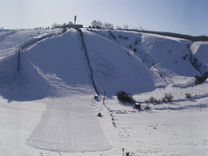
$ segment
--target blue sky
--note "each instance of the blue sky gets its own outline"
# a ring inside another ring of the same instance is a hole
[[[105,22],[109,22],[113,24],[122,26],[125,24],[132,28],[139,27],[149,30],[156,30],[176,32],[195,35],[208,35],[208,22],[207,18],[208,14],[208,0],[0,0],[0,27],[11,28],[31,28],[41,26],[50,26],[54,23],[60,23],[72,21],[74,15],[78,15],[78,22],[88,26],[92,20],[97,19]]]

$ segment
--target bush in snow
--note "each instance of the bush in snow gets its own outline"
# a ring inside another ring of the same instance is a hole
[[[145,100],[145,103],[160,104],[161,102],[161,100],[159,100],[153,97],[148,98],[150,99]]]
[[[206,81],[206,80],[208,77],[208,72],[205,73],[201,76],[195,76],[195,84],[201,84]]]
[[[157,103],[158,101],[156,98],[152,97],[150,97],[149,100],[150,103]]]
[[[162,99],[163,102],[167,103],[168,102],[172,102],[173,98],[173,95],[169,93],[167,93],[167,95],[166,93]]]
[[[151,107],[147,105],[147,106],[144,107],[145,112],[146,111],[150,111],[151,109]]]
[[[138,52],[137,51],[137,49],[135,48],[133,48],[134,53]]]
[[[192,97],[192,95],[190,93],[186,93],[185,95],[187,99],[193,98]]]
[[[206,82],[207,77],[203,76],[195,76],[195,84],[202,84],[205,80]]]
[[[134,108],[140,111],[141,111],[141,104],[139,103],[135,103]]]
[[[200,84],[204,82],[204,79],[200,76],[195,76],[195,84]]]
[[[100,113],[97,114],[98,117],[102,117],[102,114]]]
[[[119,91],[116,95],[117,95],[117,98],[120,103],[124,103],[135,104],[136,102],[134,98],[129,94],[123,91]]]

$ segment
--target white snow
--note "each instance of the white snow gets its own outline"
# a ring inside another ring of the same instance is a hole
[[[203,65],[207,65],[206,53],[207,43],[203,42],[193,43],[190,50],[191,41],[149,34],[120,31],[112,31],[116,41],[107,30],[96,30],[99,34],[82,29],[88,52],[90,64],[94,74],[95,83],[101,96],[105,92],[107,96],[103,106],[102,99],[97,103],[94,98],[96,94],[93,86],[85,52],[81,42],[80,35],[75,29],[69,29],[63,35],[61,29],[35,30],[0,30],[0,140],[0,155],[12,155],[71,156],[103,156],[122,155],[122,148],[136,156],[161,156],[186,155],[193,156],[197,155],[206,156],[208,152],[208,99],[207,82],[200,85],[194,85],[194,76],[200,73],[191,65],[188,58],[193,54]],[[114,95],[121,90],[133,94],[134,98],[142,103],[142,109],[149,105],[150,110],[140,112],[129,105],[123,105],[119,103]],[[144,102],[151,97],[161,100],[167,92],[174,96],[172,103],[149,104]],[[17,56],[16,52],[19,47],[34,41],[38,41],[22,51],[20,56],[20,74],[17,70]],[[97,113],[101,113],[104,117],[98,118]],[[191,94],[191,98],[186,97],[187,92]],[[137,52],[132,52],[135,47]],[[43,40],[37,40],[44,36]]]
[[[123,146],[126,151],[132,152],[136,155],[158,156],[167,155],[165,156],[176,155],[188,155],[193,156],[198,155],[203,156],[207,155],[208,145],[207,138],[208,140],[207,127],[208,122],[207,117],[207,112],[163,112],[141,113],[119,113],[119,111],[115,111],[114,116],[117,132],[117,136],[114,136],[114,139],[118,141],[114,145],[114,150],[110,151],[108,155],[115,155],[120,153]]]

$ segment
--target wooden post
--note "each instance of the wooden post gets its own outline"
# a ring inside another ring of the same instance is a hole
[[[122,148],[122,156],[124,156],[124,152],[125,154],[124,149],[124,148]]]
[[[18,56],[17,60],[18,58],[17,63],[17,69],[19,74],[20,70],[20,54],[21,50],[19,48],[18,53],[18,54],[17,58]]]
[[[104,90],[104,94],[103,97],[104,95],[103,100],[103,105],[105,105],[105,92]]]

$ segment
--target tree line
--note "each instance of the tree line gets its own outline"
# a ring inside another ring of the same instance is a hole
[[[197,41],[208,41],[208,36],[204,35],[199,36],[195,36],[183,34],[171,32],[157,31],[144,30],[143,27],[139,27],[134,29],[128,28],[130,27],[126,24],[122,26],[116,26],[116,27],[112,24],[108,22],[104,22],[104,23],[99,20],[93,20],[90,25],[89,28],[104,29],[113,29],[129,31],[140,32],[147,33],[156,34],[164,36],[174,37],[179,38],[190,40],[194,42]]]

